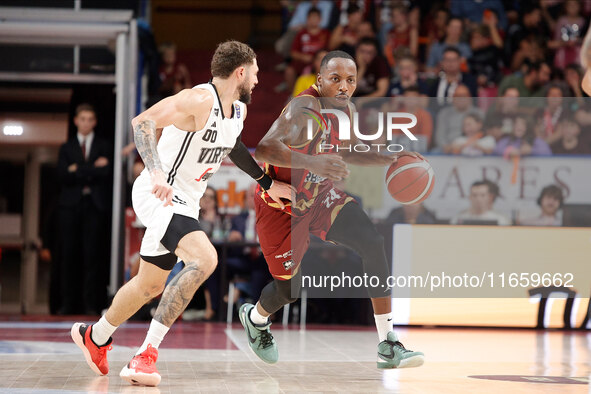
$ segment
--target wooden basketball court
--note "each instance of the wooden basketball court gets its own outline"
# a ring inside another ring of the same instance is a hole
[[[221,323],[176,323],[164,340],[157,365],[162,376],[162,383],[156,388],[130,386],[118,376],[120,370],[131,358],[143,339],[148,325],[143,323],[127,323],[115,333],[113,350],[109,354],[110,374],[99,378],[88,368],[80,351],[69,339],[70,321],[1,321],[0,326],[0,393],[176,393],[183,392],[200,393],[255,392],[274,393],[331,392],[468,393],[590,393],[589,378],[591,371],[591,333],[583,331],[539,331],[526,329],[398,328],[398,335],[408,348],[420,350],[426,354],[426,363],[420,368],[382,371],[375,367],[377,336],[372,326],[346,329],[328,326],[308,326],[307,330],[284,329],[276,323],[272,328],[279,346],[280,360],[277,365],[267,365],[257,359],[247,346],[247,340],[240,325],[227,326]]]

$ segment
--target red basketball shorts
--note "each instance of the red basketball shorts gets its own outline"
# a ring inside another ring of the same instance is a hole
[[[326,235],[338,214],[345,204],[356,200],[337,188],[331,188],[317,195],[313,203],[302,216],[292,215],[285,211],[268,205],[259,195],[255,195],[256,227],[260,244],[271,274],[275,279],[287,280],[297,273],[301,261],[308,248],[310,241],[310,233],[326,241]]]

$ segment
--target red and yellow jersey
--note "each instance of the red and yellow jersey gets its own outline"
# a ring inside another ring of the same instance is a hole
[[[317,200],[317,199],[334,186],[332,181],[315,174],[306,169],[296,169],[285,167],[281,167],[265,163],[264,167],[267,174],[272,178],[290,184],[295,187],[297,193],[295,202],[286,202],[286,210],[289,214],[297,216],[303,216],[307,211]],[[289,145],[292,151],[310,155],[315,155],[322,154],[321,149],[322,144],[329,144],[336,147],[341,145],[341,141],[338,138],[338,122],[336,116],[329,114],[324,114],[323,116],[326,122],[322,122],[322,126],[319,125],[313,135],[312,139],[297,145]],[[301,93],[296,97],[308,96],[316,98],[320,97],[318,89],[316,85],[312,85]],[[270,206],[276,208],[280,206],[276,203],[259,187],[257,194]]]

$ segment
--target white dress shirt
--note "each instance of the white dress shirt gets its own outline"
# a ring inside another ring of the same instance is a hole
[[[77,136],[80,146],[82,146],[83,140],[85,143],[85,147],[86,151],[85,160],[87,160],[89,156],[94,136],[94,130],[87,135],[85,136],[77,132]]]

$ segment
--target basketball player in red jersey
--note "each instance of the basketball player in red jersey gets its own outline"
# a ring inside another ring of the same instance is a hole
[[[376,152],[352,153],[342,150],[337,154],[322,153],[322,146],[343,146],[335,129],[336,119],[328,116],[328,130],[318,129],[310,141],[307,136],[306,129],[308,117],[303,113],[302,107],[319,112],[323,103],[338,108],[350,115],[352,106],[349,101],[356,87],[357,68],[352,57],[341,51],[331,51],[323,58],[317,78],[317,82],[291,101],[256,148],[255,158],[266,163],[266,172],[271,178],[291,184],[296,190],[296,197],[282,209],[270,199],[265,191],[259,188],[255,197],[256,227],[261,247],[274,280],[264,288],[256,305],[244,304],[238,313],[246,332],[251,349],[266,363],[275,363],[278,359],[277,345],[270,331],[269,316],[287,304],[295,301],[301,285],[300,262],[308,247],[310,233],[322,239],[349,247],[360,255],[366,274],[378,276],[383,284],[390,273],[384,250],[384,241],[366,214],[350,196],[333,186],[333,181],[343,180],[349,174],[346,163],[381,166],[390,165],[402,155],[421,156],[414,152],[398,153],[394,157]],[[421,366],[424,361],[423,353],[408,350],[399,342],[392,325],[390,291],[381,287],[368,289],[372,302],[379,339],[377,368],[399,368]]]

